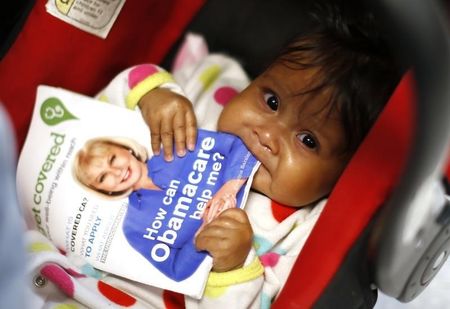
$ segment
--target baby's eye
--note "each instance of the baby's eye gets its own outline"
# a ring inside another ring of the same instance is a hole
[[[113,154],[110,158],[109,162],[111,166],[113,164],[115,159],[116,159],[116,156],[114,155]]]
[[[307,147],[311,149],[316,149],[317,147],[317,143],[315,139],[311,134],[307,133],[300,133],[298,136],[299,140]]]
[[[99,180],[98,178],[99,183],[103,183],[104,180],[106,176],[104,175],[106,174],[102,174],[99,178]]]
[[[264,99],[266,103],[269,107],[271,109],[274,111],[276,111],[278,108],[279,104],[278,100],[279,101],[277,96],[270,92],[268,92],[264,94]]]

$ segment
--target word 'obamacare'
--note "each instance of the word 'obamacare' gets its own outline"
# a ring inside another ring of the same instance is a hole
[[[153,259],[158,262],[163,262],[170,256],[170,248],[175,242],[177,238],[179,230],[181,229],[186,216],[190,213],[189,218],[196,220],[201,220],[203,212],[208,202],[213,197],[213,191],[207,187],[214,188],[219,178],[219,175],[223,165],[220,161],[224,160],[224,156],[217,152],[210,154],[215,145],[215,138],[208,137],[201,140],[201,147],[197,154],[197,159],[193,162],[191,171],[187,177],[187,182],[181,189],[181,197],[174,201],[180,185],[180,181],[176,180],[172,180],[163,200],[164,207],[160,207],[156,217],[153,221],[150,227],[146,227],[146,233],[142,236],[148,240],[159,241],[152,248],[150,253]],[[176,203],[173,209],[173,212],[166,224],[167,229],[158,235],[168,212],[164,208],[172,205]],[[213,163],[206,174],[208,163],[212,160]],[[202,188],[201,193],[197,194],[199,187]],[[194,209],[190,208],[195,205]]]

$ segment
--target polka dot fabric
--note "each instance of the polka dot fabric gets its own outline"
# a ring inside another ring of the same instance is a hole
[[[111,305],[119,306],[123,308],[131,308],[137,304],[137,299],[118,289],[102,281],[87,277],[71,269],[65,269],[57,264],[49,263],[42,267],[40,272],[42,276],[51,282],[57,287],[68,297],[80,301],[80,303],[86,304],[95,300],[95,303],[103,303]]]
[[[275,267],[279,261],[280,255],[274,252],[270,252],[261,256],[260,257],[261,263],[266,267]]]
[[[228,86],[224,86],[217,89],[214,94],[214,101],[220,105],[224,106],[232,99],[238,94],[238,91],[234,88]]]
[[[55,264],[50,264],[44,266],[41,270],[41,274],[45,277],[53,282],[57,286],[67,295],[70,297],[74,297],[75,290],[73,281],[72,280],[68,273],[64,271],[61,267]]]
[[[147,307],[141,303],[134,297],[107,283],[98,279],[102,277],[101,272],[94,269],[91,265],[84,263],[78,266],[78,259],[74,257],[68,257],[60,250],[59,250],[42,235],[36,231],[28,231],[26,236],[30,265],[35,265],[37,271],[30,276],[36,281],[34,284],[38,286],[36,279],[41,277],[46,280],[40,280],[39,288],[49,285],[55,286],[61,293],[57,298],[57,303],[52,302],[52,308],[90,308],[94,305],[99,308],[109,307],[120,308],[143,308]],[[64,299],[64,294],[67,299]]]
[[[134,88],[137,84],[149,76],[153,75],[159,71],[157,67],[157,66],[150,64],[146,64],[144,65],[140,65],[131,70],[128,77],[128,86],[130,89]]]

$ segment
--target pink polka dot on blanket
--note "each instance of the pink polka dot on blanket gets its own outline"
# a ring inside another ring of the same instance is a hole
[[[146,64],[144,65],[140,65],[134,68],[129,72],[128,81],[128,86],[130,89],[134,88],[137,84],[149,76],[159,71],[157,67],[154,65],[150,64]]]
[[[280,255],[276,253],[272,252],[270,252],[260,256],[260,260],[263,265],[267,267],[272,267],[276,266],[280,257]]]
[[[232,98],[238,94],[238,92],[237,90],[233,88],[228,86],[224,86],[217,89],[214,94],[214,98],[217,103],[221,105],[226,105]]]
[[[40,271],[42,275],[50,280],[57,286],[67,295],[70,297],[74,297],[74,284],[70,276],[66,272],[63,268],[55,264],[46,264]]]

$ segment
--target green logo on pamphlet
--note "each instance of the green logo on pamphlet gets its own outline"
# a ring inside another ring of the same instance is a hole
[[[44,101],[42,105],[40,110],[40,114],[42,119],[46,124],[51,126],[56,125],[64,121],[74,119],[78,119],[68,111],[63,104],[58,98],[52,97]]]

